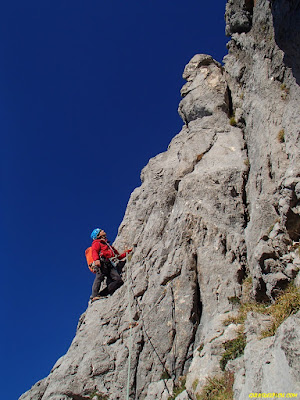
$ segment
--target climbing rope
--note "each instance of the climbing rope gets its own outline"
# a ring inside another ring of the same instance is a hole
[[[127,271],[126,275],[127,277],[127,291],[128,297],[129,317],[129,321],[130,325],[129,326],[130,330],[129,335],[129,347],[128,366],[127,387],[127,389],[126,400],[129,400],[130,380],[131,359],[132,351],[132,317],[131,302],[130,293],[129,266],[129,260],[128,253],[126,253],[126,257]]]
[[[130,400],[129,398],[130,384],[130,375],[132,352],[132,326],[133,328],[132,313],[130,291],[132,291],[133,296],[133,300],[135,300],[138,309],[140,313],[140,317],[142,321],[142,328],[146,337],[158,359],[162,366],[163,366],[164,370],[173,381],[175,386],[175,379],[169,373],[166,367],[164,362],[161,358],[152,341],[146,330],[144,318],[149,315],[152,311],[159,303],[165,295],[165,290],[162,294],[151,309],[144,315],[143,311],[140,305],[138,300],[135,296],[134,291],[132,285],[129,264],[130,260],[129,259],[128,254],[126,254],[126,260],[127,268],[126,272],[127,288],[128,300],[130,329],[129,336],[129,353],[128,366],[127,389],[126,400]],[[172,396],[167,385],[165,379],[163,379],[164,385],[167,391],[169,396]],[[191,399],[190,395],[187,391],[188,398]],[[171,287],[173,297],[174,296],[173,292],[173,288]],[[177,369],[173,366],[174,371]]]
[[[147,332],[146,328],[145,327],[145,322],[144,318],[143,311],[136,297],[135,297],[133,289],[131,284],[130,286],[128,283],[128,289],[130,287],[131,290],[133,294],[133,299],[135,300],[138,310],[139,310],[141,319],[143,323],[142,324],[142,328],[146,337],[158,359],[162,366],[163,366],[164,370],[169,375],[170,379],[171,377],[165,365],[157,351],[150,337]],[[170,396],[172,395],[171,394],[167,385],[165,381],[165,379],[163,379],[164,385],[169,395]],[[158,304],[160,300],[164,297],[165,293],[161,296],[160,297],[156,303],[156,305]],[[154,307],[152,307],[150,311],[152,311]],[[127,278],[130,279],[130,278],[127,274]],[[146,315],[150,314],[148,312]],[[125,399],[128,400],[129,398]]]
[[[131,284],[131,280],[129,264],[129,258],[127,253],[126,256],[126,260],[127,268],[126,272],[127,288],[128,301],[129,315],[129,320],[130,324],[129,326],[130,330],[129,335],[129,347],[128,364],[127,387],[126,396],[126,400],[129,400],[130,384],[130,371],[131,367],[132,347],[132,325],[133,327],[132,314],[131,304],[130,289],[133,294],[133,298],[136,302],[138,309],[139,309],[142,321],[143,321],[142,328],[148,340],[160,362],[164,368],[164,369],[168,374],[170,376],[167,370],[163,361],[162,361],[145,328],[145,322],[143,316],[143,312],[140,306],[138,300],[134,296],[134,292]],[[170,396],[171,394],[164,380],[163,381],[169,395]],[[153,309],[152,307],[150,311]]]

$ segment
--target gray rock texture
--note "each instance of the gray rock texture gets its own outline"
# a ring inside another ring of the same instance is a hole
[[[257,299],[274,297],[279,289],[285,284],[281,273],[286,267],[286,262],[283,258],[293,241],[299,241],[300,228],[299,203],[295,189],[299,181],[300,171],[299,133],[300,120],[299,107],[300,90],[297,81],[297,75],[299,59],[299,46],[293,55],[293,69],[285,63],[284,42],[290,41],[290,37],[284,35],[290,34],[300,15],[299,1],[277,1],[273,2],[257,0],[252,10],[252,26],[249,32],[233,33],[228,45],[229,53],[225,58],[225,75],[228,83],[237,125],[243,127],[244,137],[246,142],[250,169],[247,184],[248,222],[245,231],[249,267],[255,279],[255,295]],[[237,6],[243,2],[227,3],[226,18],[228,28],[235,15]],[[299,43],[299,25],[295,30],[295,41]]]
[[[179,105],[179,112],[184,122],[183,128],[172,140],[167,151],[151,159],[141,174],[142,185],[132,192],[115,244],[118,249],[134,244],[133,257],[123,270],[124,285],[112,296],[90,304],[80,319],[76,335],[66,355],[59,359],[48,376],[23,395],[19,400],[81,400],[106,396],[111,400],[125,399],[129,389],[129,399],[168,400],[182,376],[186,376],[185,389],[177,399],[196,399],[208,377],[221,373],[220,362],[225,343],[238,337],[240,328],[233,323],[226,326],[223,321],[230,315],[236,315],[236,309],[231,300],[245,297],[242,281],[249,274],[252,278],[252,289],[248,296],[259,301],[272,301],[293,278],[299,286],[300,188],[300,159],[299,142],[300,120],[299,57],[299,1],[229,0],[226,7],[226,33],[231,36],[223,67],[209,55],[197,54],[185,68],[183,76],[187,81],[181,92],[183,98]],[[228,363],[227,369],[235,374],[234,399],[244,400],[253,392],[299,392],[299,314],[289,317],[272,337],[259,340],[260,328],[269,323],[269,319],[249,313],[245,326],[247,341],[244,355]],[[295,29],[295,44],[290,44],[287,36]]]
[[[252,339],[245,348],[245,352],[235,376],[235,399],[243,400],[249,397],[249,393],[257,392],[260,393],[300,393],[300,351],[299,347],[300,339],[300,312],[294,316],[289,317],[279,328],[275,336],[258,341],[257,337]]]

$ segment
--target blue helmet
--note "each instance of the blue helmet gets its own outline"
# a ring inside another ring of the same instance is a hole
[[[95,240],[100,232],[101,230],[100,228],[96,228],[92,231],[91,235],[90,235],[93,240]]]

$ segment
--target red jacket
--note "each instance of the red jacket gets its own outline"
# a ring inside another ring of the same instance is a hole
[[[129,251],[126,251],[120,255],[118,251],[107,242],[106,240],[102,239],[97,239],[92,242],[92,257],[94,261],[99,260],[101,256],[105,257],[106,258],[116,257],[120,260],[124,258]]]

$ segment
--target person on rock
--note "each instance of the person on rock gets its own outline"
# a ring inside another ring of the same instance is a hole
[[[91,301],[99,300],[103,296],[112,295],[116,289],[120,287],[123,283],[119,270],[120,264],[120,260],[124,259],[132,250],[132,248],[127,250],[120,255],[118,251],[114,247],[110,245],[107,239],[105,231],[99,228],[92,230],[91,237],[93,239],[92,246],[93,268],[96,275],[93,283],[92,290]],[[99,293],[101,284],[106,276],[107,280],[107,287]],[[123,262],[123,266],[126,262]]]

